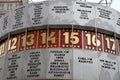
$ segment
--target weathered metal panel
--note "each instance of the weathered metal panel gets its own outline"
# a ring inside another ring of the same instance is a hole
[[[24,61],[23,69],[22,76],[22,80],[30,80],[41,79],[45,79],[46,74],[45,73],[46,68],[45,67],[47,66],[46,62],[47,58],[45,58],[46,56],[46,50],[44,49],[38,49],[34,50],[29,50],[25,52],[24,53],[24,59],[23,57]]]
[[[11,19],[10,15],[11,17],[11,12],[8,12],[10,13],[5,15],[1,18],[3,19],[1,30],[2,30],[2,36],[3,36],[9,32],[10,24],[10,17]]]
[[[5,60],[5,56],[1,56],[0,59],[0,80],[3,80],[3,76],[5,75],[3,75],[5,64],[4,66]]]
[[[73,19],[72,4],[73,0],[53,0],[49,1],[49,14],[48,12],[49,16],[49,18],[48,21],[49,19],[48,23],[51,24],[71,24],[75,23],[74,19]]]
[[[117,15],[116,13],[116,16],[115,25],[116,23],[115,27],[117,31],[116,33],[120,34],[120,12],[116,11]]]
[[[27,27],[27,16],[28,10],[28,6],[22,6],[18,8],[17,8],[13,10],[12,9],[11,22],[10,27],[10,31],[14,31],[22,29]]]
[[[115,10],[112,9],[112,8],[104,6],[98,5],[96,5],[96,10],[95,8],[96,13],[95,22],[96,25],[94,25],[98,28],[110,31],[115,32],[116,32],[115,23],[114,21],[117,21],[115,19],[116,15]]]
[[[94,5],[90,4],[92,3],[84,2],[79,0],[75,0],[74,5],[73,3],[72,9],[74,14],[73,15],[74,19],[77,23],[78,24],[82,26],[86,26],[95,27],[95,9]]]
[[[100,73],[99,80],[118,80],[118,75],[117,77],[118,71],[118,67],[117,56],[112,54],[104,53],[100,53],[99,56],[99,67]]]
[[[98,52],[96,51],[84,50],[74,49],[73,52],[73,80],[99,80],[99,70],[98,67],[99,69],[98,62]]]
[[[49,56],[48,60],[49,60],[47,71],[46,78],[49,79],[72,79],[72,61],[71,63],[72,59],[72,49],[66,49],[68,48],[64,49],[60,48],[59,49],[55,48],[57,49],[52,48],[50,49],[49,50]]]
[[[22,57],[23,52],[15,52],[17,53],[7,54],[6,54],[5,58],[5,62],[4,69],[5,67],[4,73],[3,80],[21,80],[22,69],[23,67],[22,68],[23,64],[23,55]]]
[[[29,10],[28,15],[28,19],[29,23],[28,21],[29,27],[36,26],[44,25],[48,23],[48,17],[49,19],[48,13],[49,15],[48,9],[49,9],[48,5],[49,5],[48,1],[44,1],[42,2],[29,4]]]
[[[118,70],[119,68],[118,72],[119,71],[117,75],[118,75],[118,80],[120,80],[120,56],[118,56]]]

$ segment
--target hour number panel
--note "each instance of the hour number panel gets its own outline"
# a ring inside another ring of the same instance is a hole
[[[45,30],[41,30],[40,29],[39,34],[38,40],[39,38],[38,43],[38,47],[41,48],[49,47],[50,48],[55,47],[53,48],[58,47],[59,47],[59,30],[47,30],[49,31]]]
[[[48,47],[53,48],[51,47],[57,48],[55,47],[59,47],[59,39],[60,41],[59,36],[59,30],[49,30],[49,33],[47,37],[49,38],[47,38],[48,46]]]
[[[23,33],[20,35],[20,50],[29,49],[35,49],[37,45],[37,31],[33,31],[29,32],[27,34]]]
[[[19,51],[21,51],[25,49],[26,45],[24,44],[26,44],[26,40],[25,33],[23,33],[18,36],[20,36],[20,40]],[[24,39],[25,39],[25,40],[24,41]]]
[[[47,46],[47,30],[39,30],[38,33],[39,33],[38,36],[38,48],[46,48]]]
[[[28,32],[27,34],[26,41],[27,39],[26,44],[26,49],[35,49],[37,45],[37,31],[30,31],[32,32]]]
[[[1,44],[0,45],[0,56],[1,56],[5,55],[6,51],[6,41]]]
[[[64,48],[65,47],[71,48],[70,47],[78,48],[82,48],[82,32],[79,30],[72,30],[74,31],[70,30],[61,30],[61,34],[60,38],[61,40],[60,39],[61,44],[60,42],[61,46],[59,46]]]
[[[104,51],[108,53],[116,54],[116,50],[117,50],[116,46],[116,42],[115,38],[105,35],[104,36]]]
[[[12,53],[16,51],[18,51],[19,45],[19,35],[15,35],[11,37],[10,38],[7,42],[7,49],[8,53]]]
[[[102,43],[103,44],[102,38],[102,34],[99,33],[95,34],[95,32],[85,31],[83,31],[83,41],[84,45],[83,45],[85,49],[95,50],[102,51],[102,45],[103,47]]]

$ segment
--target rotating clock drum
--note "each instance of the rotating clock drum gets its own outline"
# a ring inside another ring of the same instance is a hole
[[[102,5],[89,2],[85,2],[77,0],[51,0],[49,1],[44,1],[36,3],[32,3],[27,5],[21,6],[19,8],[13,9],[7,14],[3,16],[0,20],[0,76],[0,80],[119,80],[120,78],[120,12],[117,11],[109,7],[103,6]]]

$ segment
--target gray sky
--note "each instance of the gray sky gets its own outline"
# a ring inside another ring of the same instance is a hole
[[[111,6],[113,8],[119,11],[120,11],[120,0],[113,0],[113,2]],[[87,0],[85,1],[92,2],[98,2],[102,0],[88,0]],[[44,0],[29,0],[35,2],[42,1]],[[108,2],[112,0],[107,0]],[[83,0],[83,1],[84,1],[85,0]],[[106,0],[103,0],[104,1]]]
[[[111,6],[113,8],[119,11],[120,11],[120,0],[114,0]]]

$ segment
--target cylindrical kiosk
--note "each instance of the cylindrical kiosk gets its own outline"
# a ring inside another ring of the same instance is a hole
[[[0,18],[0,80],[120,80],[120,12],[117,11],[109,7],[103,6],[102,5],[89,2],[85,2],[78,0],[52,0],[48,1],[44,1],[36,3],[32,3],[27,5],[21,6],[19,8],[13,9],[7,14]]]

